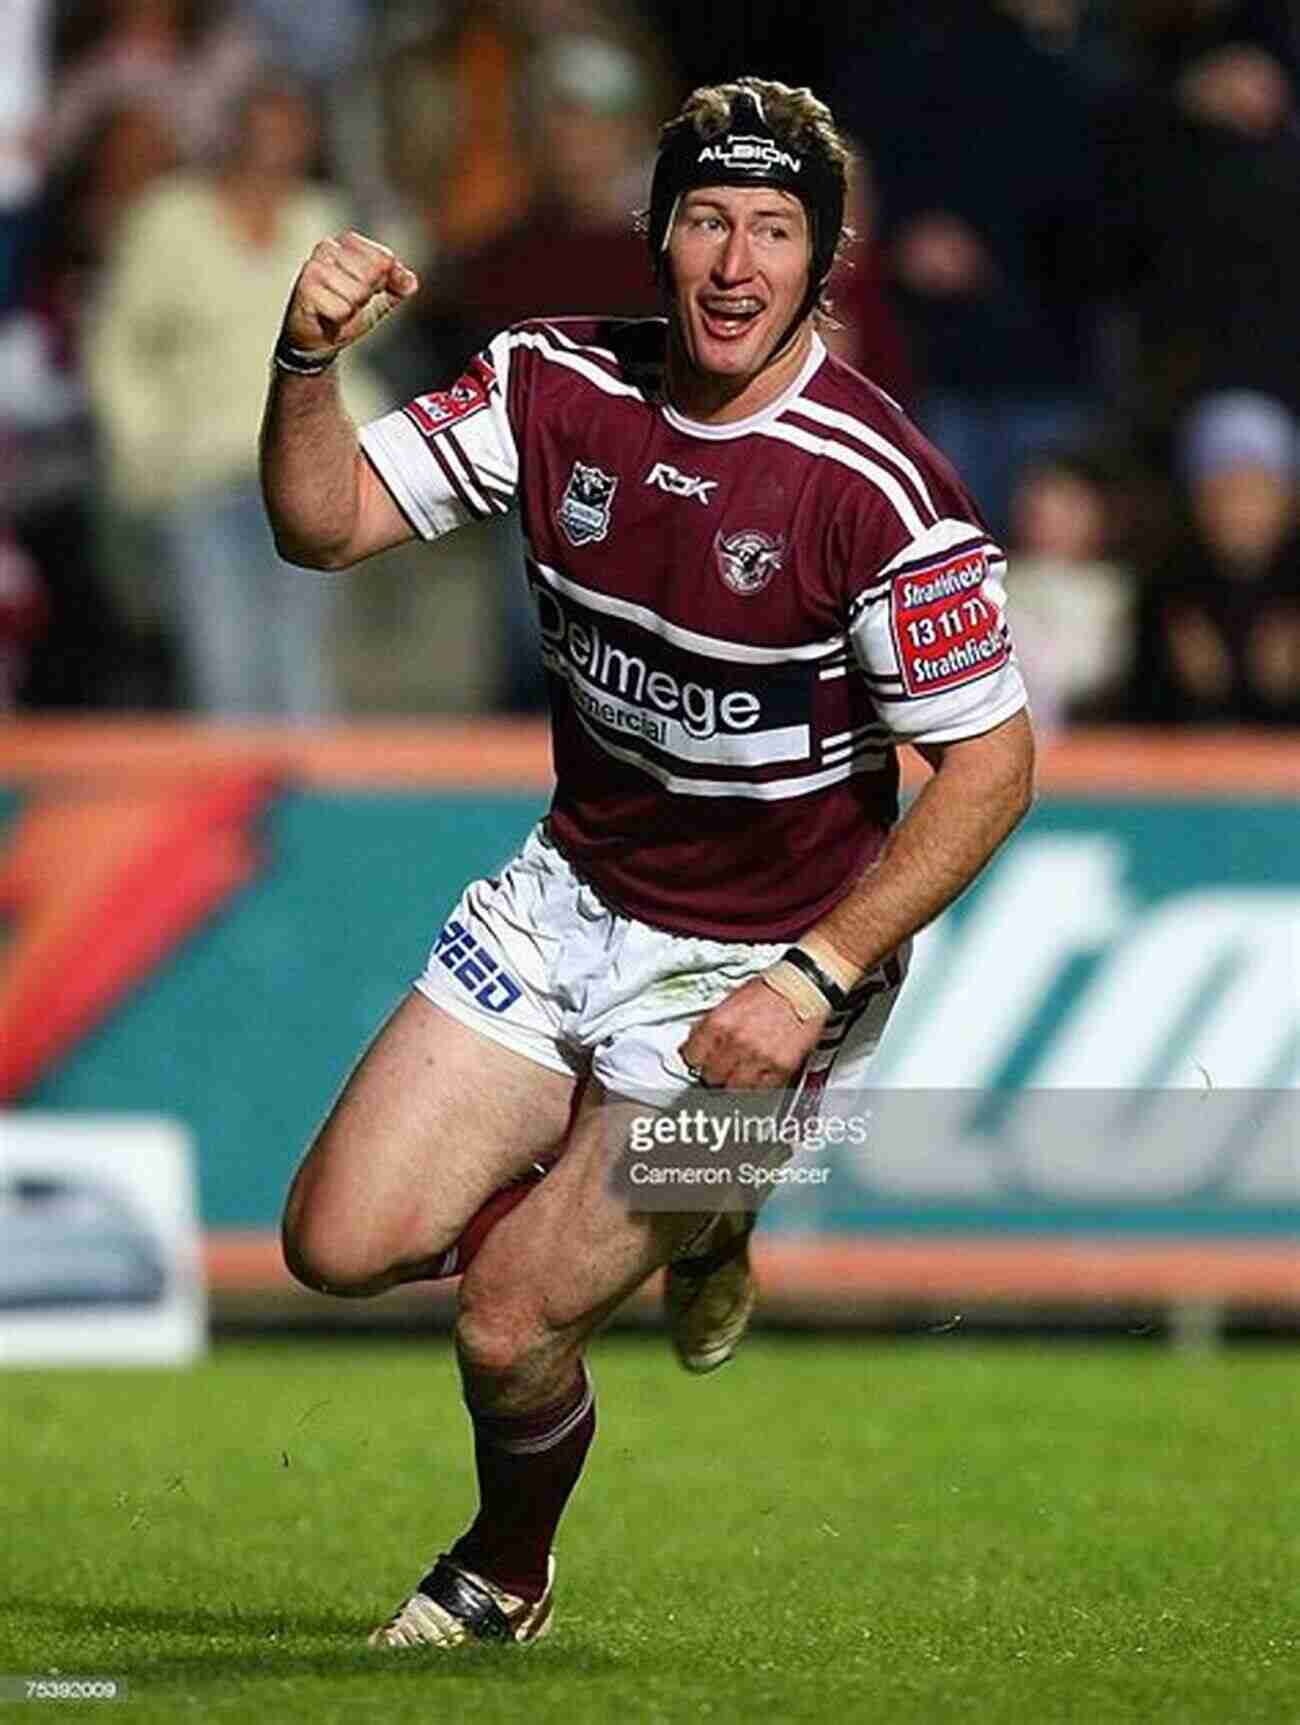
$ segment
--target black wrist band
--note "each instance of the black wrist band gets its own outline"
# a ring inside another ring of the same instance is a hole
[[[842,1011],[848,1004],[848,991],[843,988],[801,947],[793,945],[783,953],[782,959],[799,971],[817,988],[834,1012]]]
[[[278,369],[300,376],[312,376],[321,375],[335,364],[341,349],[328,350],[315,353],[294,347],[281,332],[273,352],[273,362]]]

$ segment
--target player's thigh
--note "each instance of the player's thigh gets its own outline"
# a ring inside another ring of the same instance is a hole
[[[640,1212],[614,1175],[615,1163],[623,1157],[630,1117],[650,1113],[644,1106],[608,1096],[595,1082],[588,1085],[560,1162],[525,1200],[492,1231],[462,1284],[460,1330],[471,1352],[501,1353],[504,1366],[520,1348],[542,1336],[573,1342],[586,1338],[655,1271],[663,1266],[701,1226],[699,1214]]]
[[[475,1031],[414,992],[401,1002],[352,1073],[296,1174],[286,1208],[286,1237],[319,1242],[345,1230],[355,1256],[407,1260],[444,1249],[489,1194],[562,1143],[570,1118],[576,1082]]]

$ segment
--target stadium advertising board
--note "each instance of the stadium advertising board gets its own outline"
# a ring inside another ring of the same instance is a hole
[[[0,1365],[155,1365],[187,1363],[206,1345],[206,1301],[201,1271],[191,1146],[187,1132],[174,1121],[145,1117],[29,1113],[0,1113]]]
[[[910,977],[878,1062],[867,1143],[826,1146],[827,1180],[781,1192],[764,1220],[768,1238],[883,1247],[891,1240],[1154,1238],[1290,1252],[1300,1231],[1300,1162],[1295,1105],[1300,1068],[1300,819],[1286,750],[1264,771],[1231,769],[1232,749],[1161,748],[1157,769],[1117,738],[1049,756],[1041,798],[1021,832],[972,891],[917,943]],[[203,1225],[215,1233],[261,1234],[273,1228],[289,1172],[356,1051],[418,969],[463,880],[508,856],[545,804],[544,758],[523,734],[404,732],[388,752],[351,733],[312,752],[260,733],[242,753],[200,731],[170,745],[170,773],[184,767],[185,807],[205,809],[205,841],[171,839],[170,857],[189,857],[194,884],[180,911],[166,892],[168,939],[133,939],[130,958],[27,1072],[7,1074],[8,1100],[35,1111],[168,1113],[195,1134]],[[9,745],[0,837],[13,849],[51,799],[70,796],[72,744],[29,763]],[[163,787],[160,755],[89,748],[76,794]],[[84,903],[76,939],[112,943],[113,906],[133,902],[118,880],[94,916]],[[76,948],[44,972],[51,1021]],[[140,869],[137,883],[175,881],[177,868]],[[15,937],[25,931],[10,868]],[[0,987],[0,1022],[13,1001]],[[1284,1297],[1284,1272],[1268,1288]]]

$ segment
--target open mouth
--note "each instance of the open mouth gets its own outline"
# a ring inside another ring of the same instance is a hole
[[[742,336],[766,308],[755,298],[725,299],[719,297],[704,299],[699,302],[699,308],[706,330],[711,337],[721,340],[732,340]]]

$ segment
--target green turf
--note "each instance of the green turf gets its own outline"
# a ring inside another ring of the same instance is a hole
[[[189,1373],[8,1373],[0,1381],[4,1410],[1,1672],[110,1673],[131,1685],[131,1700],[108,1716],[126,1722],[202,1719],[354,1725],[722,1721],[1112,1725],[1283,1725],[1300,1719],[1300,1526],[1295,1352],[1238,1349],[1202,1359],[1177,1357],[1154,1341],[1104,1345],[984,1344],[956,1333],[907,1343],[821,1338],[751,1340],[737,1364],[710,1380],[687,1380],[656,1341],[611,1338],[595,1350],[602,1434],[559,1541],[561,1587],[555,1634],[535,1648],[384,1656],[359,1645],[471,1508],[471,1475],[446,1342],[242,1343]]]

